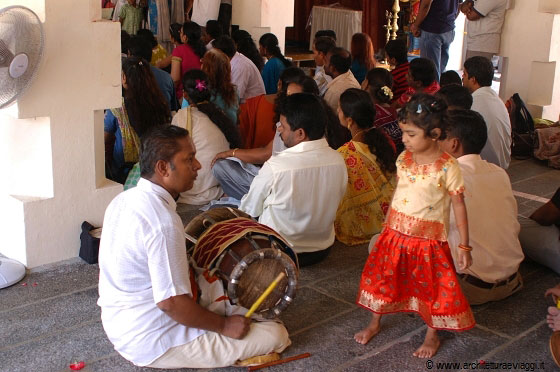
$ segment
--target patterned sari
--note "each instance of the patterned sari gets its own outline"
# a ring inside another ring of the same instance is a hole
[[[122,107],[113,109],[110,110],[117,120],[122,137],[122,144],[125,164],[128,163],[135,163],[139,161],[140,141],[139,137],[130,123],[123,97],[122,103]]]
[[[354,245],[369,242],[372,236],[380,232],[394,192],[394,175],[384,173],[379,166],[375,155],[371,154],[367,145],[359,142],[350,141],[337,150],[345,160],[348,172],[348,185],[345,195],[340,204],[336,213],[335,226],[336,238],[343,243],[349,245]]]

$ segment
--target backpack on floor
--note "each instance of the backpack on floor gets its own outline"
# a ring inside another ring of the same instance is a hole
[[[507,100],[506,105],[510,119],[512,131],[512,144],[511,153],[513,157],[522,159],[531,157],[535,147],[535,131],[533,119],[525,104],[517,92]]]

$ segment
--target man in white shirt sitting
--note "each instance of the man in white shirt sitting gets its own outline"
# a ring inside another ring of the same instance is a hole
[[[324,98],[330,107],[336,112],[338,107],[340,95],[349,88],[355,88],[360,89],[361,87],[350,70],[351,62],[351,56],[349,52],[343,48],[339,47],[334,47],[327,54],[324,67],[327,74],[334,79],[328,83]]]
[[[240,209],[255,217],[259,216],[259,222],[272,228],[286,238],[298,255],[300,266],[309,265],[320,261],[327,256],[335,239],[334,222],[337,208],[345,192],[347,183],[347,174],[345,162],[338,152],[330,148],[323,136],[325,132],[326,113],[319,98],[310,94],[298,93],[286,97],[279,107],[280,121],[279,133],[287,149],[271,157],[263,166],[252,182],[249,192],[241,200]]]
[[[470,241],[472,248],[473,265],[466,271],[458,274],[458,279],[464,294],[472,305],[477,305],[506,298],[522,288],[522,278],[518,271],[520,264],[524,257],[518,237],[520,226],[517,219],[517,204],[513,195],[509,177],[503,169],[482,159],[479,155],[487,139],[486,126],[480,114],[470,110],[452,110],[450,114],[450,126],[447,132],[447,139],[440,142],[442,149],[457,158],[464,179],[465,187],[464,199],[467,210]],[[453,258],[456,259],[460,238],[452,212],[448,240]]]
[[[314,77],[315,83],[316,81],[320,93],[320,97],[324,95],[327,89],[328,84],[332,81],[332,77],[326,74],[324,66],[328,52],[332,49],[336,47],[335,41],[331,37],[325,36],[320,36],[315,39],[313,46],[313,53],[314,59],[316,66]]]
[[[260,72],[253,62],[241,53],[237,52],[234,41],[228,36],[222,36],[213,41],[213,46],[227,55],[230,60],[231,70],[231,78],[232,82],[237,88],[238,94],[240,98],[240,103],[244,103],[248,99],[257,96],[265,94],[265,86]]]
[[[186,130],[175,126],[159,126],[143,140],[140,162],[141,178],[137,186],[118,195],[109,205],[105,214],[99,258],[100,275],[98,304],[101,308],[101,318],[105,332],[119,354],[136,365],[157,368],[213,368],[229,366],[239,360],[276,351],[280,352],[290,344],[287,332],[283,325],[272,321],[255,323],[242,316],[247,310],[219,299],[225,292],[220,280],[209,283],[202,274],[197,277],[189,266],[186,252],[183,223],[176,211],[176,199],[180,193],[192,187],[201,164],[196,159],[194,145]]]
[[[494,69],[492,64],[489,59],[479,56],[475,56],[465,60],[462,80],[465,87],[471,92],[473,99],[473,103],[471,109],[481,114],[487,126],[488,139],[481,153],[482,158],[503,168],[507,169],[511,160],[511,125],[509,115],[503,102],[498,95],[491,87],[494,74]]]

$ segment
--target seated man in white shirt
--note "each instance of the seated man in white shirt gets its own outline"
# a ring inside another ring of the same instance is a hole
[[[462,80],[464,85],[472,94],[473,102],[471,109],[481,114],[487,126],[488,139],[480,155],[483,159],[495,164],[504,169],[508,169],[511,158],[511,125],[509,115],[503,102],[498,95],[491,87],[494,74],[494,68],[491,62],[487,58],[479,56],[475,56],[465,60]]]
[[[297,93],[287,97],[281,103],[279,109],[281,125],[278,129],[282,140],[287,148],[266,161],[256,177],[252,181],[250,189],[241,201],[240,209],[255,217],[259,217],[259,222],[272,228],[286,238],[298,255],[300,266],[310,265],[320,261],[327,256],[335,239],[334,222],[337,208],[346,190],[347,175],[345,162],[338,152],[330,148],[324,136],[327,117],[323,106],[319,98],[311,94]]]
[[[314,59],[316,66],[315,70],[314,79],[317,84],[321,97],[325,94],[328,84],[332,81],[332,77],[326,74],[324,66],[328,52],[332,49],[336,47],[335,41],[330,37],[326,36],[322,36],[315,39],[313,45],[313,53]]]
[[[102,308],[101,317],[105,332],[119,354],[136,365],[157,368],[213,368],[229,366],[240,360],[273,352],[280,352],[290,344],[287,332],[283,325],[273,321],[254,323],[243,315],[247,310],[216,299],[225,294],[221,281],[207,282],[202,274],[197,276],[189,265],[186,252],[183,223],[176,211],[176,199],[180,193],[192,187],[201,164],[196,159],[194,145],[186,130],[175,126],[160,126],[153,130],[143,141],[140,161],[141,177],[137,187],[121,193],[109,205],[105,214],[99,258],[100,276],[98,305]]]
[[[509,177],[503,169],[482,159],[479,155],[487,139],[487,130],[482,115],[470,110],[454,110],[449,112],[450,118],[450,125],[447,131],[447,139],[440,142],[442,149],[457,158],[463,175],[465,186],[465,203],[467,210],[470,240],[472,247],[473,264],[467,271],[458,273],[458,279],[464,294],[472,305],[477,305],[506,298],[522,288],[522,278],[518,271],[520,264],[524,257],[518,238],[520,226],[517,220],[517,204],[513,195]],[[453,258],[456,259],[460,239],[452,212],[448,240]]]
[[[324,67],[327,74],[334,79],[328,83],[326,91],[324,95],[324,99],[333,110],[335,113],[337,111],[340,95],[346,90],[350,88],[355,88],[360,89],[361,87],[350,70],[351,62],[352,62],[350,52],[340,47],[334,47],[327,54]]]
[[[240,99],[240,103],[244,103],[248,99],[257,96],[266,94],[264,83],[260,72],[252,61],[242,54],[236,51],[236,47],[232,38],[228,36],[222,36],[213,41],[213,46],[227,55],[230,60],[231,70],[231,81],[236,86]]]

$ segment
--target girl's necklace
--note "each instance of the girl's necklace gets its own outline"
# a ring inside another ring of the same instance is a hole
[[[353,140],[360,134],[365,131],[367,130],[365,129],[363,129],[357,132],[352,136],[352,140]]]

